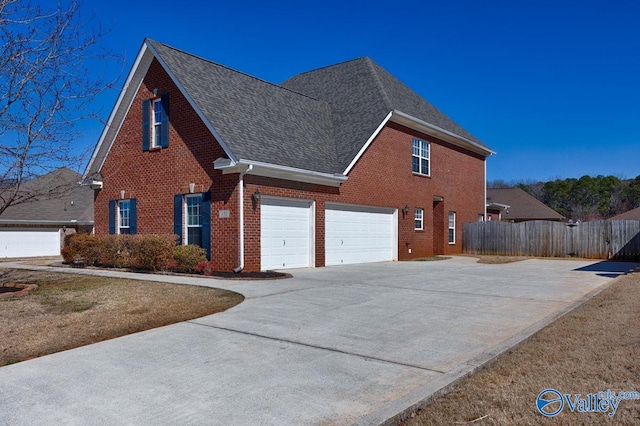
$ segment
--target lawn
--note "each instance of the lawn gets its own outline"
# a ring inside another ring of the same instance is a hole
[[[24,297],[0,300],[0,366],[137,332],[224,311],[242,302],[243,297],[239,294],[224,290],[193,286],[68,274],[14,270],[0,270],[0,286],[9,283],[24,283],[37,284],[40,288]]]
[[[640,271],[621,277],[592,299],[548,326],[486,368],[458,383],[451,392],[434,400],[404,423],[408,426],[442,424],[467,424],[480,425],[511,424],[528,425],[548,423],[553,424],[640,424],[640,400],[621,401],[612,420],[607,414],[571,412],[566,404],[556,417],[546,419],[536,410],[536,398],[541,391],[551,388],[567,394],[581,394],[583,399],[587,394],[603,391],[640,391]]]

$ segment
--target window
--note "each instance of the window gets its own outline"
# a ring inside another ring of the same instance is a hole
[[[152,125],[151,129],[152,133],[151,140],[151,147],[161,147],[161,136],[162,114],[162,106],[161,99],[154,99],[152,102]]]
[[[412,160],[412,172],[424,175],[429,175],[430,144],[427,142],[413,137]]]
[[[130,234],[130,201],[128,200],[118,202],[118,234]]]
[[[176,194],[174,197],[174,234],[179,237],[179,244],[187,244],[198,245],[207,251],[207,258],[211,259],[211,205],[210,192],[195,194]]]
[[[448,219],[448,238],[449,244],[455,244],[456,219],[456,213],[454,212],[449,212]]]
[[[167,148],[169,144],[169,95],[166,93],[159,98],[147,99],[142,102],[142,116],[143,120],[142,133],[142,145],[143,151],[148,151],[155,148]]]
[[[423,230],[423,209],[421,208],[417,208],[415,209],[414,220],[414,229],[417,230]]]
[[[190,244],[202,246],[202,217],[201,213],[202,209],[202,194],[196,195],[187,195],[185,200],[186,222],[186,231],[185,240],[186,244]]]
[[[137,203],[135,197],[127,200],[109,200],[109,234],[136,234],[137,230]]]

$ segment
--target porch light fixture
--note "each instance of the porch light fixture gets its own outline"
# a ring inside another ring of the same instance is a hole
[[[158,89],[159,88],[154,88],[153,91],[153,96],[156,97],[157,97]]]
[[[261,196],[259,189],[256,189],[256,190],[252,195],[251,197],[253,202],[256,203],[260,200]]]
[[[120,199],[124,199],[125,197],[125,190],[121,190],[120,193]]]
[[[195,183],[189,183],[189,193],[192,194],[195,192]]]
[[[409,212],[409,207],[410,206],[406,205],[405,206],[403,209],[404,216],[407,216]]]

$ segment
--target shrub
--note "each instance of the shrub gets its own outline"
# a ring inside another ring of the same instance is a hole
[[[215,268],[215,263],[212,261],[208,261],[204,260],[206,261],[200,261],[195,267],[196,271],[197,271],[205,275],[209,276],[213,275]]]
[[[65,245],[61,252],[66,263],[71,264],[82,261],[85,265],[92,266],[97,262],[101,251],[96,237],[88,234],[75,233],[65,236],[64,243]]]
[[[178,268],[189,272],[194,271],[198,263],[202,261],[206,261],[206,251],[202,248],[196,245],[181,245],[174,248],[173,256]]]
[[[145,269],[154,271],[167,269],[173,260],[173,255],[176,237],[172,235],[136,235],[132,237],[131,256],[133,265]]]
[[[131,253],[133,242],[133,237],[129,235],[105,235],[99,237],[99,245],[101,254],[99,259],[100,263],[107,264],[119,268],[126,268],[131,266]]]

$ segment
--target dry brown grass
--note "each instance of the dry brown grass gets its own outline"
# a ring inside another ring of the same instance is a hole
[[[585,395],[601,391],[640,391],[640,271],[619,278],[613,284],[578,308],[542,330],[488,367],[462,381],[448,394],[436,399],[413,418],[407,421],[406,425],[459,424],[490,425],[503,424],[533,425],[546,423],[561,424],[601,424],[613,421],[617,424],[640,424],[640,400],[621,401],[613,420],[603,413],[572,413],[566,405],[562,412],[552,419],[547,419],[537,412],[535,401],[540,391],[550,388],[566,393]]]
[[[15,282],[37,284],[39,289],[23,298],[0,300],[0,366],[128,334],[195,318],[223,311],[241,302],[244,298],[239,294],[223,290],[192,286],[88,276],[13,270],[0,271],[0,284]]]

